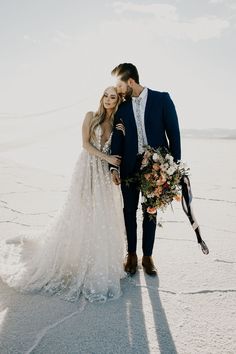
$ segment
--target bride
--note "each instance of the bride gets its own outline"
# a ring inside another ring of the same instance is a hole
[[[5,283],[23,293],[41,292],[50,295],[57,295],[68,301],[76,301],[82,294],[91,302],[96,301],[103,302],[109,299],[118,298],[121,294],[120,279],[126,277],[123,268],[123,259],[125,250],[125,227],[123,217],[121,193],[119,187],[113,184],[110,175],[108,164],[119,166],[120,162],[120,156],[109,154],[112,134],[113,118],[120,102],[120,99],[115,87],[107,87],[101,99],[97,113],[88,112],[85,117],[82,129],[83,149],[76,162],[72,176],[70,186],[64,202],[51,223],[46,226],[44,230],[36,234],[24,235],[0,243],[0,276]]]

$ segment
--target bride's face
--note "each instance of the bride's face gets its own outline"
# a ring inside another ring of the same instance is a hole
[[[103,104],[105,109],[109,109],[110,110],[114,109],[117,103],[118,99],[118,95],[114,88],[110,87],[105,90],[103,98]]]

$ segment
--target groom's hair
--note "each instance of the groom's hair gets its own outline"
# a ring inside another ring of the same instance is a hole
[[[111,74],[115,76],[120,77],[121,80],[127,82],[131,77],[138,85],[139,83],[139,75],[136,66],[131,63],[122,63],[117,66],[112,70]]]

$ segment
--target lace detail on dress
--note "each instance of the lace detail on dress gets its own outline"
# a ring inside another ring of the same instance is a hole
[[[120,188],[112,183],[108,163],[88,154],[84,149],[79,156],[75,165],[67,195],[63,204],[52,221],[43,231],[36,234],[25,235],[17,240],[12,239],[12,243],[0,242],[0,276],[6,283],[22,292],[40,292],[50,295],[57,295],[68,301],[76,301],[82,294],[90,301],[104,301],[121,296],[120,279],[126,276],[123,269],[123,259],[125,255],[125,247],[126,241],[123,214],[123,204]],[[101,128],[96,128],[96,141],[91,142],[96,147],[107,153],[110,149],[111,135],[107,142],[101,148]]]
[[[112,131],[111,133],[108,140],[105,142],[103,146],[102,145],[102,141],[101,143],[102,137],[102,130],[101,125],[98,125],[95,130],[96,140],[92,140],[91,143],[99,150],[105,153],[109,154],[110,152],[110,146],[113,133]]]

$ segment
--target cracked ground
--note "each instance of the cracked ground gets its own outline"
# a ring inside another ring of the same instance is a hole
[[[39,294],[29,295],[20,294],[0,281],[0,354],[21,353],[155,353],[169,354],[174,353],[193,354],[198,353],[221,354],[225,353],[232,354],[236,352],[236,327],[235,323],[236,307],[236,220],[235,216],[236,200],[236,191],[233,178],[222,186],[218,175],[214,181],[210,177],[195,173],[192,178],[192,184],[194,195],[194,211],[201,228],[202,236],[211,251],[209,255],[203,255],[196,241],[195,235],[179,204],[175,203],[174,212],[170,209],[158,216],[161,226],[157,228],[155,246],[153,255],[158,271],[158,277],[150,278],[144,274],[141,264],[141,215],[139,210],[138,250],[139,260],[139,269],[134,277],[122,280],[123,295],[118,300],[101,305],[87,303],[83,298],[77,303],[70,303],[54,297],[47,297]],[[63,201],[68,187],[68,182],[63,176],[1,159],[0,164],[0,232],[2,240],[15,236],[19,233],[41,230],[53,217]]]

